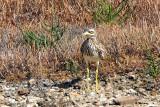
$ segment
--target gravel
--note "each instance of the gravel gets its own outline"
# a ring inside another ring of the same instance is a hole
[[[20,82],[0,82],[0,106],[21,107],[39,107],[37,106],[48,107],[64,106],[75,107],[87,107],[85,106],[93,107],[97,106],[104,107],[102,106],[111,107],[120,106],[124,105],[133,106],[138,106],[142,107],[147,106],[147,107],[160,105],[160,82],[147,78],[143,78],[139,75],[135,73],[131,73],[133,74],[124,74],[122,75],[118,74],[114,77],[104,76],[104,78],[99,79],[98,91],[96,93],[94,90],[95,84],[95,80],[94,76],[92,77],[91,78],[90,83],[91,91],[86,91],[86,79],[82,79],[85,77],[79,77],[62,81],[46,79],[35,79],[33,78],[29,80]],[[98,76],[101,77],[101,75]]]

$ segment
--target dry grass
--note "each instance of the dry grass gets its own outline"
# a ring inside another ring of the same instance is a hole
[[[11,81],[14,80],[22,80],[34,77],[52,78],[55,79],[61,77],[65,77],[64,71],[69,72],[66,71],[65,64],[67,58],[71,58],[78,62],[81,71],[85,71],[85,64],[82,57],[81,57],[79,49],[83,41],[83,40],[79,35],[87,28],[93,27],[95,25],[93,21],[89,11],[86,7],[84,3],[89,5],[93,5],[91,1],[87,0],[83,1],[79,0],[63,0],[63,2],[59,0],[49,0],[45,1],[29,0],[7,0],[9,1],[0,0],[0,29],[1,33],[0,38],[0,77]],[[106,24],[104,25],[97,25],[94,27],[98,33],[97,38],[104,44],[107,51],[107,55],[105,59],[101,64],[100,71],[104,73],[113,74],[119,72],[129,72],[135,69],[145,69],[144,65],[144,61],[146,54],[146,50],[147,46],[157,57],[159,55],[160,47],[160,18],[159,14],[160,10],[160,0],[154,0],[150,1],[148,0],[131,0],[130,3],[133,4],[137,4],[137,9],[124,26]],[[50,12],[53,5],[56,19],[60,19],[63,25],[65,25],[68,27],[67,31],[62,39],[63,43],[56,51],[54,48],[49,48],[38,51],[36,49],[26,45],[22,46],[20,43],[21,33],[17,25],[19,22],[23,28],[27,28],[34,29],[34,31],[41,29],[40,25],[42,19],[46,20],[50,20]],[[71,35],[71,41],[67,40]],[[113,5],[118,2],[113,1]],[[68,29],[72,32],[70,34]]]
[[[26,0],[7,0],[9,1],[0,0],[0,27],[7,25],[15,25],[15,23],[20,23],[26,26],[26,27],[30,27],[33,25],[39,25],[39,24],[42,19],[49,20],[50,18],[50,14],[52,6],[53,7],[56,18],[61,20],[63,24],[67,25],[75,23],[81,26],[92,24],[93,25],[92,17],[89,10],[86,6],[87,5],[91,6],[95,3],[91,1],[93,0],[82,0],[84,1],[78,0],[65,0],[61,1],[57,0],[48,0],[44,1],[32,0],[24,1]],[[137,8],[133,15],[128,22],[132,22],[132,24],[141,26],[143,25],[143,21],[146,21],[148,25],[159,25],[159,21],[160,1],[158,0],[153,0],[151,1],[147,0],[129,0],[129,5],[127,6],[137,5]],[[112,1],[112,5],[116,4],[121,1],[113,0]]]

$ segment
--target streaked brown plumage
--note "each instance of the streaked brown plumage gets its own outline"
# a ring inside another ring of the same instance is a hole
[[[83,56],[86,55],[86,56],[90,56],[94,58],[94,57],[98,57],[98,59],[103,60],[104,58],[104,51],[103,47],[101,43],[97,41],[95,37],[90,37],[92,38],[87,38],[83,43],[81,47],[81,52]]]
[[[94,29],[90,29],[90,30],[82,34],[82,36],[86,37],[87,38],[83,43],[81,47],[81,52],[86,62],[87,66],[87,90],[90,90],[89,85],[89,80],[88,82],[89,75],[89,71],[88,64],[89,60],[91,62],[96,62],[97,66],[96,73],[96,86],[95,90],[97,91],[97,82],[98,72],[99,60],[100,62],[103,58],[104,60],[104,48],[103,48],[104,46],[99,42],[98,41],[95,37],[94,37],[96,33]]]

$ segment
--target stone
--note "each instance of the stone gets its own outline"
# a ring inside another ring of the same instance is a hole
[[[82,106],[82,102],[76,102],[76,101],[72,100],[73,105],[75,105],[75,107],[79,107]],[[73,107],[74,107],[74,106]]]
[[[128,91],[127,89],[127,93],[132,94],[138,92],[133,89],[129,89]]]
[[[96,93],[92,92],[88,95],[92,96],[95,95],[95,94]]]
[[[129,104],[133,104],[137,103],[137,98],[133,96],[122,96],[120,97],[116,98],[112,101],[116,104],[121,105]]]
[[[28,81],[31,86],[35,84],[36,84],[36,80],[35,79],[31,79]]]
[[[136,76],[131,74],[127,77],[131,80],[135,80],[136,78]]]
[[[20,96],[16,96],[15,99],[17,101],[19,101],[23,98]]]
[[[109,105],[114,105],[115,104],[113,100],[114,100],[114,97],[110,97],[112,98],[107,99],[107,103],[109,103]]]
[[[145,96],[147,96],[147,94],[144,88],[141,88],[137,89],[137,92],[142,95]]]
[[[152,91],[151,94],[152,96],[156,96],[157,94],[157,92],[156,91]]]
[[[51,87],[54,83],[54,82],[48,79],[45,79],[40,82],[43,84],[43,87]]]
[[[106,93],[105,95],[108,99],[114,96],[110,93]]]
[[[39,97],[31,96],[26,97],[28,98],[28,102],[32,103],[39,102],[43,101],[44,99]]]
[[[5,86],[4,85],[3,90],[8,91],[10,91],[11,90],[9,86]]]
[[[0,100],[5,100],[5,97],[2,95],[0,95]]]
[[[29,103],[28,102],[27,107],[38,107],[38,104],[36,103]]]
[[[107,98],[104,97],[99,99],[100,102],[104,102],[107,101]]]
[[[0,105],[0,107],[9,107],[11,106],[4,105]]]
[[[147,99],[140,99],[139,101],[138,99],[138,104],[148,104],[147,101],[148,103]]]
[[[81,99],[82,97],[82,95],[72,92],[69,94],[70,98],[71,98],[75,100],[77,99]]]
[[[30,92],[31,91],[27,88],[23,89],[22,89],[18,91],[18,94],[21,95],[28,95]]]
[[[46,101],[50,101],[52,100],[48,97],[47,97],[42,98]]]
[[[160,101],[160,95],[155,97],[157,98],[156,99],[159,101]]]
[[[151,91],[147,91],[146,88],[151,83],[147,84],[149,80],[148,79],[145,85],[141,83],[125,77],[126,74],[122,75],[118,75],[111,80],[106,82],[106,83],[99,79],[99,81],[98,88],[99,86],[98,92],[94,91],[95,87],[95,82],[90,82],[90,89],[92,86],[94,90],[86,91],[86,82],[82,81],[78,81],[75,85],[82,87],[80,88],[74,88],[74,84],[73,87],[63,88],[62,85],[63,85],[61,81],[58,83],[60,84],[53,85],[56,83],[51,81],[53,80],[37,79],[31,79],[22,83],[23,82],[13,82],[1,83],[0,86],[3,90],[0,94],[0,107],[1,107],[1,105],[5,106],[5,105],[9,106],[18,107],[51,107],[61,106],[78,107],[78,106],[82,107],[86,106],[105,107],[113,106],[114,107],[119,107],[123,106],[128,107],[136,107],[140,106],[144,107],[153,106],[157,107],[156,106],[160,105],[160,97],[159,93],[160,91],[158,87],[157,83],[152,83],[155,88]],[[23,89],[24,89],[28,90],[28,94],[25,93]],[[143,80],[143,78],[139,78],[139,82]],[[29,85],[29,88],[25,86],[27,86],[27,81]],[[119,98],[121,100],[118,102],[119,101],[115,100]],[[131,97],[136,97],[135,100]],[[134,77],[137,77],[136,73]],[[119,82],[115,82],[114,79],[117,81]],[[70,81],[66,79],[66,81],[68,81],[69,82]]]
[[[59,87],[52,87],[50,90],[50,92],[59,92],[60,91]]]
[[[158,105],[152,104],[148,104],[148,106],[146,107],[158,107]]]
[[[26,88],[28,88],[30,85],[28,81],[22,81],[23,86]]]
[[[121,96],[121,94],[114,94],[113,97],[117,98]]]
[[[5,103],[7,102],[4,100],[0,100],[0,105]],[[0,106],[0,107],[1,107],[2,106]]]
[[[133,85],[135,89],[136,88],[138,88],[142,85],[138,83],[137,83]]]
[[[144,92],[147,91],[143,88],[139,88],[138,91]]]
[[[121,85],[120,87],[119,85],[118,90],[123,90],[124,89]]]
[[[91,103],[86,103],[81,106],[83,107],[93,107],[95,106]]]
[[[27,100],[28,99],[22,99],[18,101],[18,103],[25,104],[26,104]]]
[[[4,91],[3,90],[0,86],[0,92]]]
[[[11,98],[7,98],[6,100],[11,103],[15,104],[16,100],[15,102],[15,99]]]
[[[0,80],[0,83],[6,83],[6,80]]]

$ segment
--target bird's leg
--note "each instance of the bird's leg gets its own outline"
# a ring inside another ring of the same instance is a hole
[[[87,66],[87,91],[91,90],[90,89],[89,84],[89,72],[88,63]]]
[[[95,91],[98,91],[97,87],[98,83],[97,81],[98,75],[98,66],[97,64],[96,73],[96,82]]]

